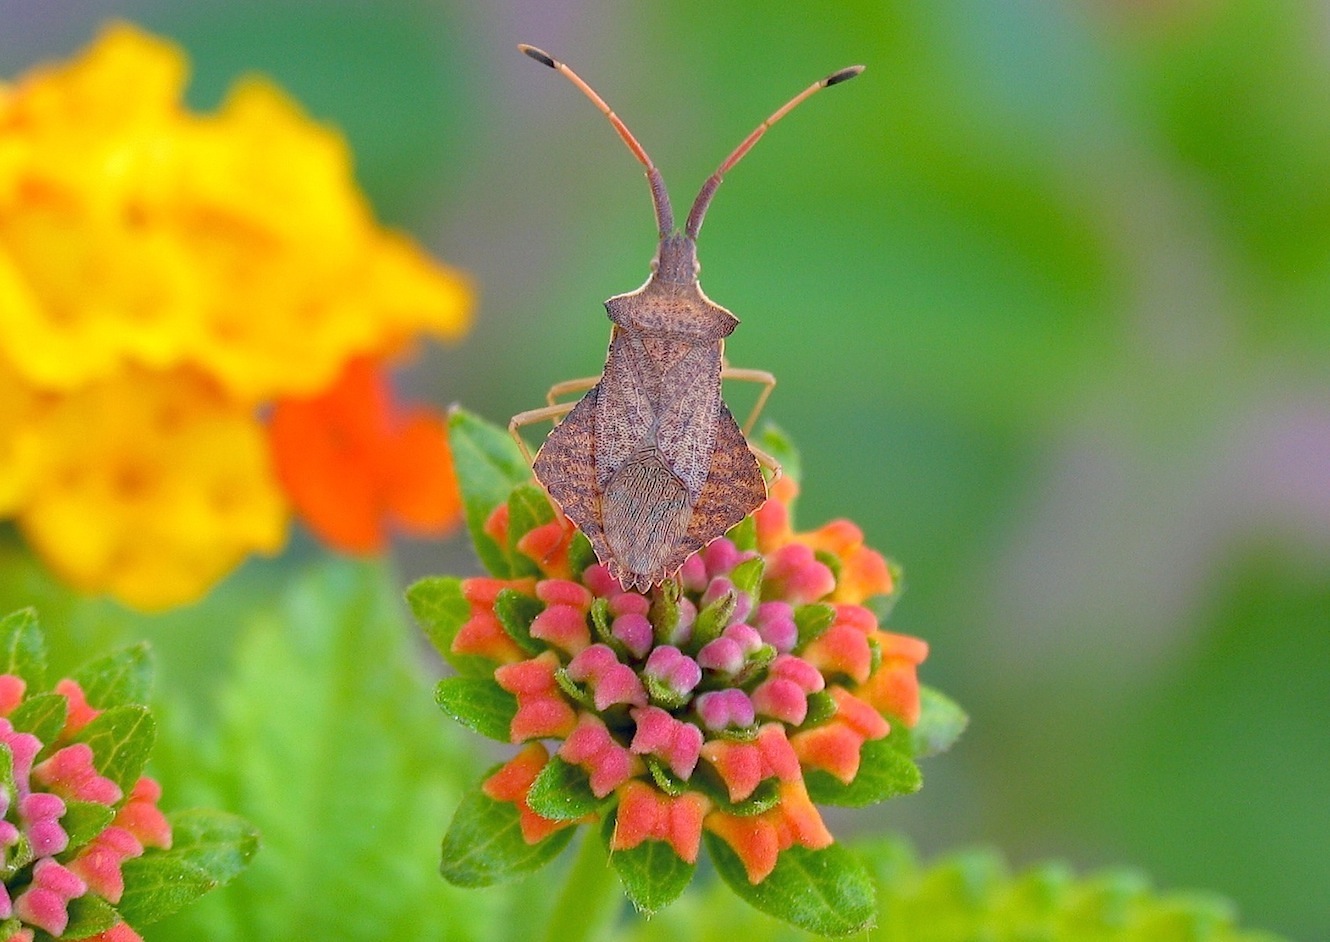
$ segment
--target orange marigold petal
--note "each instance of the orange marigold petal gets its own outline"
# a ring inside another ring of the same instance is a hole
[[[405,532],[417,537],[439,537],[453,530],[461,520],[461,501],[444,419],[434,411],[418,407],[405,412],[392,447],[392,458],[386,470],[386,507],[393,521]]]

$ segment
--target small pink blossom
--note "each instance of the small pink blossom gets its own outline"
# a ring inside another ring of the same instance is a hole
[[[579,653],[566,667],[567,675],[576,682],[588,684],[592,691],[596,710],[604,710],[613,705],[620,704],[643,706],[647,704],[647,696],[641,680],[633,669],[619,662],[614,650],[605,644],[595,644]]]
[[[695,701],[695,708],[705,727],[713,731],[719,731],[727,728],[751,726],[755,720],[755,713],[752,701],[742,690],[735,688],[727,688],[700,694]]]

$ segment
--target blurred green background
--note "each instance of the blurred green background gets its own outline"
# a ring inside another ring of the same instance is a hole
[[[1121,862],[1144,866],[1162,885],[1210,887],[1239,901],[1246,922],[1306,940],[1330,938],[1330,305],[1330,19],[1323,4],[1227,0],[845,2],[840,4],[542,2],[50,0],[0,3],[0,75],[79,49],[106,17],[123,16],[182,42],[194,61],[193,105],[212,109],[237,74],[264,71],[352,141],[360,179],[380,214],[473,275],[481,292],[478,323],[463,345],[427,350],[404,381],[413,394],[464,404],[496,420],[538,404],[550,383],[599,371],[609,332],[600,301],[642,283],[654,245],[650,202],[639,170],[600,115],[565,82],[515,52],[529,41],[568,61],[609,100],[655,158],[683,209],[707,174],[762,117],[813,79],[855,61],[869,66],[864,78],[820,96],[773,131],[720,188],[700,244],[705,291],[744,320],[727,349],[732,363],[771,370],[781,381],[768,410],[804,450],[803,526],[847,514],[906,569],[909,586],[893,625],[934,645],[924,677],[970,708],[973,727],[953,753],[929,764],[924,792],[839,825],[900,828],[928,853],[975,840],[1001,845],[1017,863],[1055,855],[1082,867]],[[407,576],[474,566],[459,541],[402,548]],[[166,650],[162,673],[187,673]]]

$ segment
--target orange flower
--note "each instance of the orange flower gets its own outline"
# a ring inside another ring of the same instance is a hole
[[[374,359],[352,359],[332,388],[311,398],[279,400],[269,422],[269,436],[278,478],[302,519],[325,542],[351,553],[378,553],[386,545],[388,524],[416,536],[442,536],[460,520],[460,503],[443,419],[424,407],[404,407],[393,400],[388,383]]]

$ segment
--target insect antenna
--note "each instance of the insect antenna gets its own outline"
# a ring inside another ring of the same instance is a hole
[[[644,149],[622,121],[590,86],[568,66],[538,48],[525,44],[519,44],[518,49],[531,58],[561,73],[583,92],[608,119],[633,154],[646,169],[660,235],[667,236],[674,229],[673,213],[663,178]]]
[[[800,104],[819,90],[848,80],[860,74],[866,68],[861,65],[854,65],[840,70],[813,84],[795,96],[764,121],[751,133],[740,144],[722,163],[703,185],[689,213],[684,231],[687,237],[695,240],[711,201],[725,174],[738,163],[765,133],[769,128]]]

